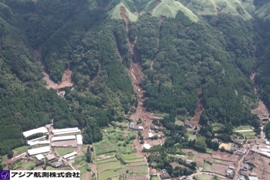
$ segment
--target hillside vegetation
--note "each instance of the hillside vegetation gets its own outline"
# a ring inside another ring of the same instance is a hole
[[[178,131],[185,135],[185,129],[180,125],[174,125],[176,119],[185,120],[197,115],[196,123],[205,126],[200,133],[203,137],[197,142],[190,145],[196,148],[199,143],[205,145],[205,140],[215,137],[212,124],[219,123],[224,125],[218,132],[221,138],[232,133],[231,128],[242,125],[252,125],[259,134],[260,121],[256,116],[250,113],[250,109],[256,106],[258,99],[254,91],[254,84],[250,79],[251,73],[256,72],[255,83],[259,88],[258,95],[270,109],[269,38],[269,2],[249,1],[221,0],[178,0],[147,1],[143,0],[98,0],[94,1],[82,0],[75,1],[57,0],[45,0],[34,2],[30,0],[10,0],[0,3],[0,114],[0,154],[5,154],[14,148],[26,144],[21,132],[44,125],[53,119],[56,128],[77,126],[84,130],[84,143],[93,143],[102,140],[100,128],[107,126],[110,122],[127,120],[138,104],[131,78],[128,71],[134,62],[141,68],[143,76],[139,85],[144,91],[143,107],[150,112],[166,114],[161,123],[168,129],[165,147],[169,147],[177,143],[188,143],[174,133]],[[52,80],[57,83],[61,82],[65,70],[72,71],[71,81],[75,84],[73,88],[62,88],[66,91],[63,99],[54,92],[45,88],[42,71],[47,72]],[[127,27],[119,13],[124,6],[129,23]],[[198,103],[201,108],[201,117],[196,110]],[[255,14],[252,13],[252,6],[256,6]]]

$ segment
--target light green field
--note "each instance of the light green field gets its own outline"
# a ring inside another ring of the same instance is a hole
[[[132,13],[122,1],[121,3],[120,3],[114,8],[109,12],[108,13],[111,17],[113,19],[122,19],[120,15],[120,8],[123,7],[125,8],[127,17],[128,17],[131,22],[136,22],[138,18],[138,16]]]
[[[192,140],[196,139],[196,135],[195,135],[188,133],[188,140]]]
[[[160,179],[156,176],[152,176],[150,180],[158,180]]]
[[[61,156],[74,152],[74,148],[72,148],[68,147],[70,148],[55,148],[55,151],[58,156]]]
[[[174,124],[177,125],[182,125],[183,127],[184,123],[180,120],[176,120]]]
[[[108,178],[117,177],[119,176],[119,174],[118,170],[107,170],[109,171],[105,171],[100,174],[99,173],[99,178],[97,179],[101,180],[104,180]]]
[[[234,131],[239,130],[252,130],[252,127],[249,125],[245,125],[247,126],[240,126],[234,129],[236,130]]]
[[[101,164],[98,165],[98,169],[99,173],[101,173],[107,170],[113,170],[120,169],[121,167],[120,161],[116,160],[118,161],[112,161]]]
[[[95,143],[94,142],[94,146],[96,155],[99,155],[112,152],[115,152],[117,148],[116,145],[117,144],[112,144],[112,142],[107,138],[103,139],[101,142]]]
[[[35,163],[33,161],[23,160],[22,159],[17,161],[13,164],[12,170],[13,168],[14,170],[22,168],[24,170],[33,170],[35,166]]]
[[[203,169],[205,171],[212,171],[211,167],[212,165],[206,162],[204,162]]]
[[[217,9],[215,8],[224,8],[222,12],[228,14],[241,17],[245,19],[251,19],[252,17],[245,9],[242,4],[241,1],[237,0],[193,0],[191,4],[190,2],[187,6],[188,8],[196,14],[205,15],[217,15]]]
[[[256,138],[256,134],[253,130],[252,132],[241,132],[242,135],[248,139],[252,139]]]
[[[162,0],[162,2],[157,6],[153,9],[152,14],[154,16],[158,17],[163,16],[175,18],[178,11],[182,11],[185,15],[186,16],[192,21],[196,22],[198,21],[198,17],[190,10],[184,6],[184,5],[177,1],[173,0]]]
[[[213,179],[213,176],[201,174],[199,175],[197,175],[195,176],[197,180],[209,180]],[[219,179],[219,178],[218,177],[218,179]]]
[[[256,15],[261,18],[266,19],[270,19],[270,2],[264,5],[264,6],[260,8],[255,11],[255,15]]]
[[[139,158],[135,156],[137,155],[133,154],[122,154],[121,156],[124,162],[127,163],[142,162],[144,161],[144,158]]]
[[[130,166],[126,167],[129,171],[129,173],[138,174],[148,174],[148,169],[147,165],[140,165],[138,166]]]
[[[18,155],[23,153],[27,151],[30,147],[31,146],[24,146],[16,148],[13,150],[14,154],[14,155]]]

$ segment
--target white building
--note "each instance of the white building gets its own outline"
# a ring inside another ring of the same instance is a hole
[[[151,138],[154,136],[152,133],[148,133],[148,137]]]
[[[83,143],[82,139],[82,135],[78,134],[80,135],[76,135],[77,141],[78,146],[79,145],[82,145]]]
[[[63,136],[53,137],[52,136],[51,141],[60,141],[71,140],[75,140],[76,136],[75,138],[75,135],[71,135],[69,136]]]
[[[77,155],[77,152],[74,152],[67,154],[62,157],[65,159],[67,159],[76,155]]]
[[[56,129],[52,130],[52,133],[55,135],[72,134],[79,133],[81,132],[80,129],[79,130],[76,126],[75,128],[70,128],[60,129]]]
[[[41,160],[45,158],[42,154],[38,154],[37,156],[36,154],[36,158],[39,160]]]
[[[43,147],[32,149],[27,150],[27,152],[31,157],[33,155],[46,153],[50,152],[50,146],[47,146]]]
[[[24,137],[28,137],[35,134],[40,133],[45,133],[43,134],[48,133],[48,131],[45,127],[41,127],[39,128],[30,130],[23,132]]]
[[[152,146],[148,144],[144,144],[143,147],[146,149],[150,149],[151,147]]]
[[[30,141],[26,142],[29,143],[27,144],[31,146],[38,145],[43,145],[50,144],[50,141],[46,140],[48,141]]]

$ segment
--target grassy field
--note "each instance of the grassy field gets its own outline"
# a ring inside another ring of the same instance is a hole
[[[13,168],[11,168],[15,170],[18,169],[29,170],[33,170],[35,167],[35,163],[33,161],[23,160],[22,159],[17,161],[13,164]]]
[[[148,169],[147,165],[140,165],[138,166],[130,166],[126,167],[129,171],[129,173],[136,174],[148,174]]]
[[[98,165],[98,169],[99,173],[101,173],[107,170],[116,170],[121,168],[121,164],[120,161],[116,160],[118,161],[111,161],[101,164]]]
[[[139,158],[134,154],[122,154],[121,156],[124,162],[127,163],[139,162],[143,162],[144,160],[144,158]]]
[[[241,17],[243,17],[246,19],[250,19],[252,18],[250,14],[246,11],[241,2],[237,0],[193,0],[187,7],[194,12],[196,12],[196,14],[207,15],[217,15],[217,11],[216,8],[220,8],[220,9],[224,8],[222,12],[222,13],[227,14],[230,12],[230,15]],[[242,12],[241,13],[242,15],[239,14],[237,10],[237,9]]]
[[[118,177],[119,175],[119,174],[118,170],[107,170],[109,171],[105,171],[100,174],[99,173],[99,178],[98,179],[100,180],[104,180],[111,177],[111,178],[114,177]]]
[[[188,133],[188,140],[192,140],[196,139],[196,135]]]
[[[72,152],[74,151],[74,148],[55,148],[55,151],[58,156],[62,156]]]
[[[256,134],[253,130],[252,132],[241,132],[242,135],[248,139],[252,139],[256,138]]]
[[[206,162],[204,162],[203,169],[205,171],[212,171],[211,167],[212,165]]]
[[[184,6],[180,2],[173,0],[162,0],[162,2],[157,6],[153,9],[152,14],[154,16],[158,17],[163,16],[175,18],[178,11],[182,11],[186,17],[187,16],[191,21],[197,22],[198,21],[198,17],[190,10]]]
[[[143,164],[132,166],[132,163],[140,162],[144,162],[144,157],[139,158],[135,155],[136,149],[133,149],[133,143],[137,133],[136,131],[127,132],[126,128],[121,127],[115,124],[111,127],[103,128],[102,130],[105,134],[104,139],[100,142],[94,143],[95,155],[94,159],[96,160],[97,168],[98,175],[100,180],[106,179],[108,178],[117,179],[121,174],[125,174],[127,169],[130,173],[137,174],[147,174],[148,172],[147,164],[141,163]],[[126,163],[130,166],[126,166],[120,162],[117,157],[116,159],[116,155],[122,159]]]
[[[240,130],[252,130],[252,127],[249,125],[245,125],[247,126],[240,126],[236,128],[235,127],[235,131]]]
[[[197,180],[209,180],[213,179],[213,176],[201,174],[199,175],[197,175],[195,176]]]
[[[177,125],[184,125],[184,123],[180,120],[176,120],[174,124]]]
[[[150,180],[158,180],[160,179],[156,176],[152,176]]]
[[[120,2],[122,3],[120,3],[108,13],[111,17],[113,19],[122,19],[120,15],[120,11],[121,13],[120,8],[123,7],[124,7],[126,11],[126,14],[130,21],[135,22],[137,21],[138,17],[134,14],[126,7],[124,3]]]
[[[94,146],[96,154],[97,155],[99,155],[112,152],[115,152],[117,148],[115,143],[114,145],[108,138],[103,139],[101,142],[95,143],[94,142]]]
[[[27,151],[30,147],[31,146],[23,146],[21,147],[16,148],[12,151],[14,152],[14,156],[21,154]]]

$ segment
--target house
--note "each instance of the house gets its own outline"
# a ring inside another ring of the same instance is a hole
[[[193,161],[188,159],[189,160],[186,160],[187,165],[188,164],[191,164]]]
[[[234,171],[231,169],[226,169],[225,174],[227,177],[233,177]]]
[[[240,145],[243,145],[243,141],[245,140],[239,139],[234,139],[233,142]]]
[[[242,156],[245,154],[245,153],[241,151],[237,151],[236,154]]]
[[[61,161],[57,161],[52,163],[51,162],[51,166],[55,168],[58,168],[62,166],[63,164],[63,162]]]
[[[245,177],[242,175],[241,174],[238,178],[238,180],[245,180]]]
[[[215,142],[218,143],[220,141],[216,138],[215,138],[211,140],[213,141],[211,142]]]
[[[56,158],[54,154],[48,154],[46,157],[48,161],[50,161]]]
[[[151,177],[152,176],[156,176],[157,175],[156,170],[157,169],[151,169],[150,172]]]
[[[259,180],[258,177],[250,176],[248,176],[248,179],[251,180]]]
[[[249,176],[256,177],[257,177],[257,174],[255,173],[250,173]]]
[[[148,144],[144,144],[143,147],[146,149],[150,149],[151,147],[152,146]]]
[[[185,120],[184,123],[185,126],[189,128],[192,128],[192,126],[190,122],[191,121]]]
[[[229,169],[235,170],[235,167],[233,166],[228,166],[228,170]]]
[[[249,161],[250,159],[247,155],[244,159],[244,161]]]
[[[42,154],[38,154],[37,156],[36,154],[36,158],[40,161],[44,159],[45,158]]]
[[[245,176],[247,176],[248,173],[246,171],[242,171],[241,169],[240,174],[240,175]]]
[[[241,170],[245,171],[250,169],[250,166],[249,165],[245,163],[245,164],[242,165]]]
[[[151,124],[150,127],[151,130],[157,130],[160,129],[153,124]]]
[[[166,169],[162,169],[162,173],[167,173],[167,170]]]
[[[164,173],[160,175],[160,178],[163,179],[170,179],[171,178],[169,174],[168,173]]]
[[[129,129],[138,130],[143,130],[143,127],[141,126],[135,126],[134,122],[130,122],[129,125]]]
[[[154,136],[152,133],[148,133],[148,137],[151,138]]]

